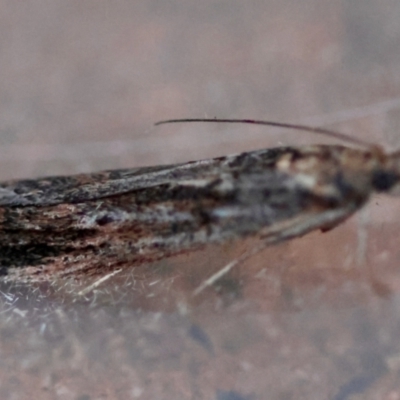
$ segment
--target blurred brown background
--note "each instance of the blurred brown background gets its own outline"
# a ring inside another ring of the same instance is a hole
[[[183,161],[282,144],[321,143],[320,137],[247,126],[175,125],[154,128],[153,123],[162,119],[184,117],[254,118],[328,126],[391,148],[400,148],[400,4],[393,0],[355,0],[344,2],[321,0],[180,1],[176,0],[110,1],[101,0],[13,2],[0,0],[0,179],[63,174]],[[0,399],[213,399],[217,400],[300,399],[400,399],[399,245],[399,202],[379,196],[360,214],[328,234],[317,233],[268,250],[233,271],[218,290],[210,289],[194,301],[190,293],[202,281],[254,243],[215,246],[196,253],[141,268],[107,283],[87,299],[75,299],[76,288],[63,283],[51,288],[1,288],[0,355]]]

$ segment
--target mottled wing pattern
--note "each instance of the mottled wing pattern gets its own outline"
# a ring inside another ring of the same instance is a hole
[[[211,159],[178,164],[106,171],[97,173],[81,174],[69,176],[57,176],[4,182],[0,183],[0,206],[16,206],[33,205],[37,206],[52,205],[63,203],[76,203],[130,192],[168,183],[175,184],[187,180],[204,178],[209,179],[213,176],[217,176],[222,172],[232,173],[258,164],[260,168],[272,168],[276,158],[290,149],[285,148],[263,150]]]
[[[276,161],[283,155],[296,158],[300,150],[295,148],[277,148],[257,151],[213,159],[166,166],[112,171],[93,174],[4,182],[0,186],[0,272],[6,280],[32,281],[53,279],[58,276],[70,276],[77,277],[81,274],[102,274],[123,266],[131,266],[192,250],[213,242],[221,242],[251,235],[259,235],[269,242],[274,243],[304,234],[315,228],[328,228],[340,222],[357,209],[360,205],[345,202],[332,208],[291,176],[276,169]]]

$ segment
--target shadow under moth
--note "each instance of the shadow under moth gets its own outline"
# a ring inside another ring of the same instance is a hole
[[[52,280],[63,277],[104,276],[126,267],[138,265],[200,248],[210,243],[220,243],[250,236],[257,236],[261,244],[224,268],[198,288],[198,293],[237,263],[269,245],[303,235],[315,229],[328,230],[341,223],[364,205],[374,192],[395,193],[400,181],[400,153],[387,154],[381,148],[326,129],[262,121],[242,120],[186,119],[163,121],[157,124],[175,122],[210,122],[251,123],[303,130],[335,137],[356,144],[354,148],[341,145],[315,145],[303,147],[280,147],[179,164],[109,171],[96,173],[0,182],[0,280],[12,282],[35,282]]]

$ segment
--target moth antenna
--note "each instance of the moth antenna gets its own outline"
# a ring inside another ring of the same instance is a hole
[[[174,119],[158,121],[155,126],[172,123],[188,123],[195,122],[218,123],[237,123],[269,126],[308,132],[334,138],[368,148],[376,148],[377,146],[372,143],[355,138],[339,132],[323,128],[297,124],[283,123],[271,121],[246,119],[239,119],[195,118],[188,118],[184,119]]]

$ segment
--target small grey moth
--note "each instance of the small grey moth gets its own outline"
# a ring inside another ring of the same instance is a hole
[[[226,267],[221,274],[240,261],[266,246],[300,236],[316,229],[328,230],[338,225],[363,206],[374,192],[396,193],[400,186],[400,152],[387,154],[379,147],[324,129],[264,121],[242,120],[185,119],[164,121],[159,123],[204,121],[209,122],[254,123],[311,131],[351,142],[356,148],[340,145],[314,145],[302,147],[280,147],[179,164],[109,171],[97,173],[0,182],[0,276],[3,281],[31,282],[46,281],[61,277],[104,276],[118,270],[201,248],[210,243],[221,243],[255,235],[260,239],[260,245]],[[211,278],[198,291],[217,279],[219,275]]]

